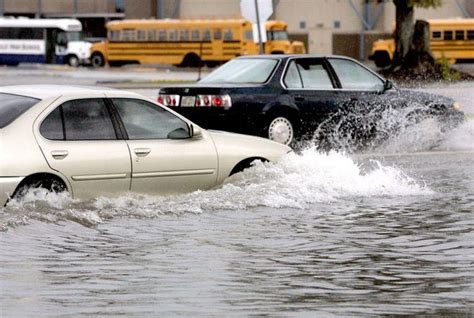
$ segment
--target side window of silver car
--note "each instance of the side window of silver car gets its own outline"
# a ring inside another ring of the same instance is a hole
[[[103,99],[79,99],[66,102],[58,107],[45,118],[40,127],[40,133],[46,138],[52,140],[64,140],[68,141],[91,140],[112,140],[117,139],[116,133],[109,113],[106,105]]]
[[[117,98],[112,100],[121,118],[127,132],[129,139],[134,140],[165,139],[182,139],[190,137],[190,132],[187,123],[165,109],[159,106],[149,102],[137,99]]]

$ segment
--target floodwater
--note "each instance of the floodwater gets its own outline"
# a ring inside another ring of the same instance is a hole
[[[73,200],[66,195],[50,195],[34,190],[21,202],[14,201],[0,211],[0,316],[63,317],[115,316],[139,317],[150,316],[195,316],[210,317],[264,315],[271,316],[359,316],[405,314],[474,316],[474,120],[469,120],[453,131],[442,133],[435,122],[423,122],[369,153],[319,152],[315,147],[287,155],[277,164],[259,164],[232,178],[216,189],[172,197],[151,197],[132,194],[118,198],[100,198],[90,201]],[[473,85],[461,84],[457,86],[428,87],[423,89],[457,97],[468,111],[474,114],[474,90]]]

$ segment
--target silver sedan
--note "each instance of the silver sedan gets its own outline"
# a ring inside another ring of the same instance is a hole
[[[225,178],[246,168],[255,160],[274,162],[291,150],[288,147],[262,138],[204,130],[173,111],[143,96],[134,93],[109,89],[63,86],[29,85],[0,87],[0,205],[4,204],[12,197],[19,197],[31,187],[42,187],[52,191],[68,191],[73,197],[86,199],[104,195],[116,195],[129,191],[157,195],[174,194],[211,188],[223,182]]]

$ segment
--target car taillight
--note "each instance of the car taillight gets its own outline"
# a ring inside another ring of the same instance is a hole
[[[159,94],[157,98],[157,102],[165,106],[178,106],[179,104],[180,99],[180,95],[170,94]]]
[[[211,106],[212,107],[222,107],[227,108],[232,106],[232,104],[231,99],[229,95],[198,95],[196,99],[195,106],[202,107],[207,107]]]

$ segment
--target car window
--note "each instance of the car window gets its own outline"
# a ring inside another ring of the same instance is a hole
[[[384,84],[382,80],[374,74],[357,63],[353,61],[344,59],[329,59],[330,63],[334,69],[339,79],[343,89],[367,90],[380,91],[384,90]]]
[[[258,58],[246,58],[244,59],[235,59],[228,62],[210,74],[200,81],[202,83],[265,83],[270,77],[278,62],[278,59]]]
[[[24,96],[0,93],[0,129],[5,127],[11,123],[15,120],[22,114],[34,105],[38,103],[41,100],[33,98]]]
[[[65,136],[65,140],[108,140],[117,139],[115,131],[109,114],[106,106],[104,100],[100,99],[81,99],[66,102],[62,105],[62,109],[64,118]]]
[[[295,61],[291,61],[287,69],[287,71],[284,78],[284,83],[287,88],[302,88],[303,86]]]
[[[62,119],[61,114],[61,107],[58,107],[46,117],[41,124],[40,128],[40,132],[42,136],[48,139],[53,140],[64,140],[64,128]]]
[[[121,99],[117,98],[112,100],[118,111],[127,132],[129,139],[133,140],[156,139],[182,139],[191,137],[187,123],[165,109],[155,104],[146,101],[133,99]]]
[[[333,85],[330,78],[328,73],[324,67],[321,59],[299,59],[295,61],[297,69],[302,79],[303,84],[303,88],[318,89],[332,89]]]

